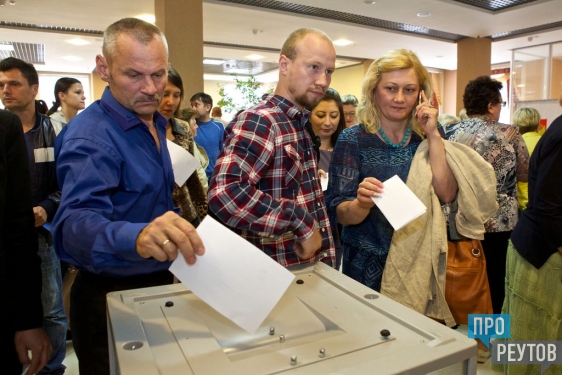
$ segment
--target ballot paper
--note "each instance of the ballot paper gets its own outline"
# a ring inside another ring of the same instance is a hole
[[[383,182],[384,186],[382,194],[378,197],[373,197],[372,199],[396,231],[426,212],[426,207],[399,177],[396,175]]]
[[[323,176],[320,177],[322,191],[326,191],[328,189],[328,185],[329,177],[327,173],[325,177]]]
[[[179,186],[182,186],[196,169],[199,163],[197,159],[186,150],[182,147],[167,139],[167,146],[171,159],[175,183]]]
[[[224,316],[245,330],[251,333],[256,331],[283,295],[295,277],[292,273],[247,241],[208,216],[198,226],[197,231],[205,246],[205,254],[197,257],[196,263],[188,266],[181,254],[172,264],[169,270],[189,289],[202,300]]]

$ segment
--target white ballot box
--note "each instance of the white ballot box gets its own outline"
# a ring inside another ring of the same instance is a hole
[[[290,268],[296,278],[268,317],[255,333],[250,334],[219,314],[180,284],[108,293],[108,322],[111,374],[132,375],[243,375],[272,374],[333,375],[390,374],[476,374],[477,345],[475,341],[386,297],[379,294],[322,263]]]

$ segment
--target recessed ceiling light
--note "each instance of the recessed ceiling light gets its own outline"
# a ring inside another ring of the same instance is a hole
[[[421,12],[417,13],[417,16],[420,17],[427,17],[431,16],[431,13],[429,12]]]
[[[253,54],[246,56],[247,59],[254,60],[259,60],[263,58],[264,56],[257,54]]]
[[[250,72],[250,70],[249,69],[235,68],[232,68],[224,70],[224,73],[235,74],[249,74]]]
[[[333,41],[333,44],[337,46],[346,46],[351,44],[354,42],[344,39],[340,39]]]
[[[0,51],[14,51],[14,49],[13,45],[9,44],[0,44]]]
[[[89,42],[83,39],[78,38],[74,38],[74,39],[67,40],[67,43],[69,43],[73,45],[82,46],[80,45],[85,45],[89,44]]]
[[[206,59],[204,59],[203,62],[203,64],[208,65],[222,65],[224,62],[224,60]]]
[[[366,4],[371,5],[376,3],[375,1],[367,0],[362,1]]]
[[[134,17],[143,20],[150,23],[155,23],[155,15],[151,14],[150,14],[144,13],[146,14],[141,14]]]
[[[73,62],[79,61],[83,59],[82,58],[77,56],[67,55],[69,56],[62,56],[61,58],[68,61]]]

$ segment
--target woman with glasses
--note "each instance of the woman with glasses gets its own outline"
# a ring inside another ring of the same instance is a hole
[[[356,109],[358,105],[358,100],[353,94],[349,94],[342,97],[343,109],[343,113],[345,120],[345,124],[347,128],[357,124]]]
[[[481,76],[467,83],[463,97],[463,101],[468,119],[446,127],[445,132],[446,139],[468,145],[481,155],[494,169],[497,181],[496,189],[499,208],[495,215],[485,224],[486,234],[482,242],[487,264],[487,271],[491,294],[494,313],[500,315],[504,296],[505,270],[508,241],[518,219],[517,182],[527,182],[528,176],[529,155],[523,139],[518,130],[517,126],[499,123],[500,112],[505,105],[500,93],[503,84],[487,76]]]

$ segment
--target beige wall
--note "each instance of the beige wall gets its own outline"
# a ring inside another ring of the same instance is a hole
[[[342,96],[347,94],[351,94],[355,95],[359,100],[361,96],[361,84],[364,77],[365,70],[363,64],[359,64],[354,66],[338,69],[333,73],[330,87],[336,90]]]
[[[186,94],[193,91],[193,93],[203,90],[204,85],[203,78],[203,51],[202,0],[155,0],[155,7],[156,25],[164,31],[168,42],[169,52],[169,61],[181,76]],[[189,94],[184,96],[182,107],[188,105]]]
[[[551,88],[550,99],[558,99],[562,94],[562,60],[553,58],[551,62]]]
[[[95,71],[91,73],[91,85],[93,93],[92,102],[96,100],[100,99],[107,84],[106,82],[102,81],[97,71]]]
[[[442,96],[443,104],[442,108],[440,112],[443,114],[449,114],[453,115],[458,116],[459,112],[462,107],[457,109],[457,71],[445,70],[443,75],[444,79],[443,89],[444,91]],[[462,104],[462,97],[461,102]]]
[[[466,38],[457,41],[457,78],[456,101],[456,113],[463,108],[462,96],[464,92],[465,88],[469,81],[479,76],[490,74],[491,64],[491,38]]]

